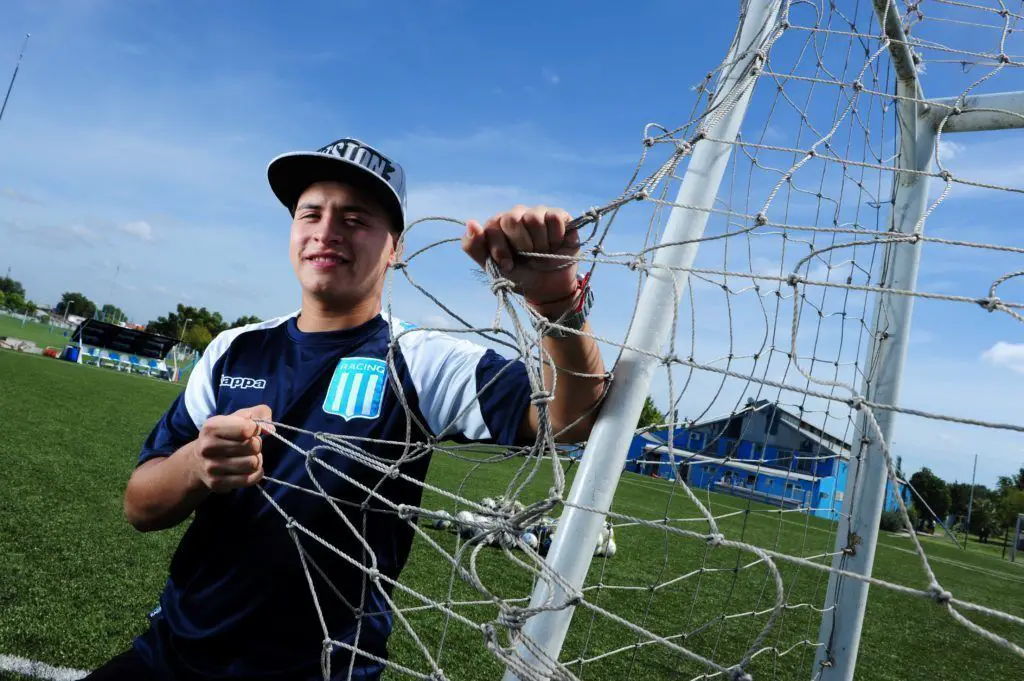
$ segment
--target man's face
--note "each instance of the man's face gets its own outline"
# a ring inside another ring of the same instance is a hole
[[[372,297],[379,299],[387,269],[395,253],[395,240],[391,231],[386,211],[369,195],[351,186],[336,182],[320,182],[309,187],[299,198],[292,222],[290,240],[290,256],[292,264],[304,293],[341,309],[352,307]]]

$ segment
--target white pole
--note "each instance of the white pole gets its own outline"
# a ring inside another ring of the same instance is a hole
[[[871,576],[888,474],[883,447],[863,412],[858,420],[857,435],[847,473],[847,514],[840,515],[832,567],[865,576]],[[853,681],[869,585],[861,580],[839,577],[833,571],[829,578],[821,627],[814,669],[821,681]],[[891,49],[893,65],[897,76],[897,113],[901,138],[897,170],[931,171],[935,129],[921,114],[918,103],[910,99],[922,96],[894,0],[874,0],[880,23],[893,43]],[[913,297],[880,292],[877,302],[868,364],[872,373],[866,377],[861,393],[866,400],[882,404],[898,404],[902,374],[908,344]],[[893,234],[912,234],[927,207],[928,175],[898,172],[894,176],[895,199],[890,228]],[[921,250],[919,242],[887,243],[879,287],[898,291],[915,289]],[[884,409],[873,412],[885,443],[892,443],[894,413]]]
[[[515,653],[518,660],[506,670],[505,681],[517,679],[514,667],[524,665],[542,675],[558,658],[575,608],[569,604],[579,592],[590,567],[596,542],[623,468],[629,446],[655,371],[661,363],[656,356],[668,338],[673,317],[670,307],[687,285],[688,273],[665,268],[691,268],[701,239],[728,162],[733,145],[701,139],[696,142],[689,164],[665,228],[661,243],[688,242],[658,249],[642,291],[624,349],[616,365],[614,381],[605,400],[574,479],[559,526],[546,560],[548,566],[568,587],[543,579],[538,579],[528,608],[550,608],[528,618],[521,634],[532,643],[520,642]],[[738,39],[732,48],[710,107],[724,113],[712,120],[705,133],[715,139],[735,140],[758,73],[750,71],[758,51],[774,31],[781,0],[750,0],[746,5]],[[581,510],[578,505],[597,510],[593,512]]]
[[[969,499],[969,503],[967,516],[965,536],[964,546],[964,550],[966,550],[969,544],[970,524],[973,507],[973,500],[975,485],[977,461],[979,455],[975,454],[971,485]]]

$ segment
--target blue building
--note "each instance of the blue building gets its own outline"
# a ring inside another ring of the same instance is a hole
[[[837,520],[842,512],[851,450],[849,444],[771,402],[749,400],[745,407],[731,414],[697,423],[688,428],[675,428],[672,433],[674,467],[669,459],[669,431],[665,429],[639,434],[634,439],[627,458],[626,471],[675,480],[677,473],[691,486],[730,494],[782,507],[798,508],[815,516]],[[887,484],[885,509],[896,510],[897,503],[891,482]],[[910,505],[909,488],[900,480],[898,486],[906,504]]]

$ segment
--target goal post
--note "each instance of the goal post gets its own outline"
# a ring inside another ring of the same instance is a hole
[[[899,146],[894,182],[890,233],[904,237],[891,239],[885,246],[884,277],[875,309],[869,364],[873,369],[860,391],[865,402],[881,405],[897,405],[909,339],[914,298],[904,292],[916,291],[926,212],[938,134],[1024,128],[1024,92],[926,100],[895,0],[872,0],[886,39],[896,77],[896,106]],[[853,681],[870,583],[844,575],[871,577],[887,481],[896,477],[889,449],[894,430],[895,412],[884,408],[876,410],[861,409],[857,431],[856,454],[849,460],[847,497],[850,501],[850,513],[840,517],[831,572],[829,577],[815,663],[815,678],[825,681]],[[897,495],[904,516],[903,500]]]
[[[516,668],[537,669],[557,660],[573,614],[573,600],[585,581],[605,515],[609,509],[635,428],[659,361],[659,350],[667,339],[675,316],[666,312],[686,287],[701,238],[733,148],[730,142],[739,131],[766,50],[773,39],[782,0],[752,0],[745,5],[740,24],[708,110],[713,114],[704,122],[692,148],[691,157],[669,217],[652,266],[648,273],[624,347],[615,367],[615,378],[608,392],[566,500],[558,534],[554,538],[547,561],[548,567],[559,579],[537,580],[527,611],[537,611],[523,626],[522,639],[503,681],[516,681]],[[675,151],[680,159],[688,152],[682,146]]]

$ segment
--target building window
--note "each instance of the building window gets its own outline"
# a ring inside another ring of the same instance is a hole
[[[755,483],[756,476],[753,474],[751,474],[747,476],[747,481],[746,479],[747,484],[753,486]]]
[[[764,446],[762,443],[754,443],[752,447],[752,456],[753,460],[763,460]]]

